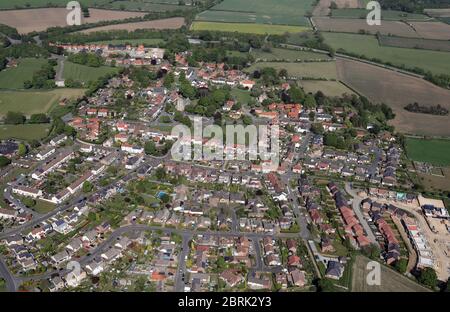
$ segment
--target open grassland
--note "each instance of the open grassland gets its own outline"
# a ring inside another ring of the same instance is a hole
[[[338,33],[323,33],[326,42],[330,45],[337,51],[342,50],[359,55],[362,55],[370,59],[375,58],[385,62],[390,62],[391,64],[399,66],[404,65],[409,68],[418,67],[436,74],[448,74],[450,71],[450,53],[444,52],[413,49],[407,49],[401,48],[380,46],[375,36]]]
[[[278,71],[282,69],[286,69],[289,75],[295,77],[307,79],[307,78],[320,79],[337,79],[336,66],[335,62],[320,62],[298,63],[274,62],[260,62],[254,64],[250,67],[245,70],[252,73],[255,70],[264,68],[269,67],[276,69]]]
[[[380,17],[384,20],[393,20],[398,21],[402,20],[407,21],[426,21],[432,19],[428,16],[423,14],[419,14],[409,13],[401,11],[389,10],[383,10]],[[347,9],[337,9],[331,10],[331,17],[336,18],[343,18],[366,19],[368,12],[365,8],[357,9],[345,8]]]
[[[24,140],[29,141],[34,140],[38,140],[46,138],[52,125],[48,124],[25,124],[23,125],[0,125],[0,140],[13,139]]]
[[[114,25],[110,25],[92,28],[81,31],[83,33],[90,33],[104,31],[117,30],[121,30],[134,31],[138,29],[178,29],[182,27],[185,23],[184,18],[180,17],[171,18],[156,20],[140,22],[119,24]]]
[[[381,265],[381,285],[377,285],[371,286],[367,284],[366,278],[369,271],[367,269],[367,265],[371,260],[362,256],[356,256],[356,258],[353,267],[353,273],[352,292],[429,292],[430,290],[420,285],[414,281],[383,265]]]
[[[277,48],[272,48],[270,52],[266,52],[261,50],[256,49],[252,50],[251,54],[257,59],[268,61],[284,60],[287,61],[321,60],[330,60],[330,58],[327,54],[316,53],[308,51],[303,51],[287,49]]]
[[[275,1],[271,0],[225,0],[209,10],[200,14],[198,18],[202,20],[215,21],[224,21],[229,22],[236,21],[235,13],[239,13],[237,18],[243,19],[236,22],[247,22],[250,20],[257,23],[280,25],[288,25],[309,26],[309,22],[305,16],[307,12],[312,12],[314,0],[279,0]]]
[[[396,130],[404,133],[425,135],[444,136],[450,136],[450,116],[437,116],[413,113],[404,110],[405,106],[413,102],[417,102],[423,105],[435,105],[439,104],[444,107],[450,110],[450,91],[436,86],[422,79],[413,77],[376,66],[350,60],[338,58],[337,63],[338,74],[339,80],[376,103],[386,103],[394,110],[396,117],[392,122]]]
[[[316,92],[321,91],[328,96],[341,96],[344,94],[354,94],[354,92],[343,84],[337,81],[317,81],[309,80],[311,81],[303,80],[299,81],[299,85],[303,88],[306,93],[311,93],[315,94]]]
[[[392,35],[404,37],[420,37],[410,26],[402,22],[396,21],[383,21],[380,26],[376,25],[372,26],[368,25],[365,19],[348,19],[340,18],[318,17],[312,19],[320,31],[332,32],[357,33],[361,30],[363,30],[367,33],[375,35],[378,32],[385,35]]]
[[[47,60],[43,59],[28,58],[20,59],[17,67],[13,68],[7,68],[0,72],[0,89],[23,89],[24,82],[31,79],[34,73],[40,69],[43,65],[47,63]]]
[[[406,150],[408,158],[412,160],[417,161],[429,163],[434,165],[445,166],[450,165],[450,140],[432,139],[422,139],[406,137]]]
[[[210,22],[194,22],[191,27],[191,30],[197,31],[206,30],[214,31],[233,32],[249,33],[258,34],[271,34],[276,35],[283,34],[287,32],[296,33],[306,31],[310,29],[307,27],[298,26],[278,25],[259,24],[241,23],[232,23]]]
[[[147,46],[158,46],[165,42],[164,41],[163,39],[148,39],[142,38],[144,39],[118,39],[112,40],[98,41],[92,42],[90,43],[97,44],[102,44],[121,45],[125,45],[129,44],[133,46],[137,46],[138,45],[143,44]]]
[[[350,8],[365,8],[365,5],[367,0],[319,0],[313,11],[313,16],[327,16],[329,15],[331,10],[330,9],[331,3],[334,2],[339,9]]]
[[[433,50],[438,51],[450,52],[450,41],[442,40],[438,40],[415,38],[404,38],[388,36],[382,35],[378,37],[380,45],[385,46],[404,48],[417,49]]]
[[[63,74],[63,79],[71,79],[85,83],[96,80],[101,77],[107,74],[118,72],[118,68],[106,66],[96,67],[91,67],[84,65],[77,64],[70,62],[65,62]]]
[[[39,113],[48,113],[62,98],[71,99],[75,99],[82,96],[84,94],[84,90],[80,89],[57,89],[49,91],[0,91],[0,116],[4,116],[9,111],[13,111],[20,112],[28,116]]]
[[[16,28],[19,33],[27,33],[35,31],[43,31],[50,27],[64,27],[68,25],[66,19],[68,11],[64,8],[44,8],[42,9],[34,9],[18,10],[0,11],[0,23]],[[144,16],[147,13],[137,12],[131,12],[110,10],[90,9],[90,17],[81,19],[83,24],[101,22],[99,21],[122,20],[128,18]]]
[[[416,31],[419,35],[421,37],[428,39],[446,40],[450,40],[450,25],[440,22],[412,22],[411,24]]]

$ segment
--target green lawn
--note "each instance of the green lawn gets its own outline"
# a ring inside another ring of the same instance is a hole
[[[85,83],[96,80],[101,77],[105,75],[110,73],[114,73],[118,71],[118,68],[110,67],[106,66],[98,67],[92,67],[81,65],[66,61],[64,65],[64,69],[63,74],[64,79],[71,79]]]
[[[381,17],[384,20],[398,20],[417,21],[421,21],[430,20],[431,18],[423,14],[406,13],[402,11],[388,10],[383,10]],[[341,9],[336,9],[332,10],[331,16],[335,18],[347,18],[366,19],[368,11],[364,9],[356,9],[345,8]]]
[[[367,58],[376,58],[384,62],[389,62],[394,65],[399,66],[404,65],[409,68],[418,67],[425,70],[430,71],[436,74],[448,74],[450,71],[450,53],[446,52],[413,49],[390,47],[380,46],[375,36],[354,34],[336,33],[324,33],[323,34],[326,43],[330,45],[337,51],[340,49],[359,55],[363,55]]]
[[[257,69],[261,69],[265,67],[272,67],[278,71],[281,69],[286,69],[290,76],[302,77],[305,79],[309,78],[320,79],[337,79],[336,65],[335,62],[320,62],[298,63],[276,62],[262,62],[254,64],[250,67],[244,71],[251,72]]]
[[[232,23],[210,22],[194,22],[191,27],[191,30],[197,31],[208,30],[212,31],[235,32],[247,33],[260,34],[269,34],[280,35],[289,32],[295,33],[296,32],[301,32],[309,30],[311,28],[300,26],[276,25],[260,24],[238,23]]]
[[[318,91],[322,91],[325,95],[330,96],[341,96],[346,93],[347,94],[355,94],[352,90],[348,88],[340,82],[336,81],[326,81],[302,80],[304,81],[299,81],[299,85],[303,88],[306,93],[315,93]]]
[[[260,59],[269,61],[280,60],[290,61],[305,60],[328,60],[330,59],[329,55],[307,51],[303,51],[287,49],[277,48],[272,48],[270,52],[265,52],[261,50],[252,50],[252,54],[256,59]]]
[[[43,65],[47,63],[47,60],[43,59],[29,58],[20,59],[18,66],[14,68],[8,68],[0,72],[0,89],[23,89],[24,82],[27,80],[31,80],[33,73],[39,70]]]
[[[63,98],[70,98],[68,99],[76,98],[84,94],[84,90],[80,89],[57,89],[49,91],[0,91],[0,116],[4,116],[9,111],[21,112],[28,116],[38,113],[47,113]]]
[[[238,88],[234,88],[231,90],[231,94],[239,103],[246,104],[251,100],[251,95],[249,91],[245,90],[237,89]]]
[[[40,200],[36,200],[36,204],[32,209],[41,214],[45,214],[54,210],[56,206],[53,204],[46,201]]]
[[[430,140],[422,139],[410,138],[406,138],[406,151],[408,156],[411,160],[430,163],[436,165],[440,165],[445,166],[450,165],[450,140],[446,140],[434,139]]]
[[[50,124],[26,124],[22,125],[0,125],[0,140],[9,139],[16,139],[29,141],[34,140],[39,140],[45,138],[48,134],[51,127]]]

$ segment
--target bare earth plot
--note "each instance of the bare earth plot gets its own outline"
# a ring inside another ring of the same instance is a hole
[[[333,0],[320,0],[319,2],[313,11],[313,16],[328,16],[330,12],[330,6],[332,1],[333,3]],[[334,0],[338,8],[360,8],[364,7],[364,1],[362,0]]]
[[[367,273],[370,272],[366,269],[367,263],[371,260],[362,256],[357,256],[353,268],[353,272],[352,291],[355,292],[428,292],[431,291],[404,276],[381,264],[381,286],[376,285],[372,286],[368,285],[366,281]]]
[[[67,26],[66,18],[69,11],[64,8],[44,8],[40,9],[12,10],[4,11],[0,11],[0,23],[16,28],[19,33],[28,33],[34,31],[43,31],[50,27],[62,27]],[[134,17],[142,17],[147,13],[139,12],[132,12],[96,9],[90,9],[90,18],[83,18],[82,23],[94,23],[102,21],[117,20],[121,20]]]
[[[354,94],[354,92],[341,83],[337,81],[325,81],[303,80],[298,83],[304,90],[305,92],[314,94],[318,91],[322,91],[325,95],[330,96],[340,96],[344,94],[350,94],[348,95]]]
[[[439,104],[444,107],[450,110],[450,91],[434,85],[422,79],[413,77],[364,63],[345,59],[337,58],[337,62],[338,78],[359,93],[369,98],[374,102],[379,103],[383,102],[389,105],[396,112],[396,117],[392,123],[398,131],[405,133],[436,136],[450,136],[450,116],[440,116],[412,113],[404,110],[404,106],[413,102],[417,102],[423,105],[435,105]]]
[[[118,30],[122,30],[133,31],[139,29],[176,29],[180,28],[185,24],[185,20],[181,17],[173,17],[175,18],[170,18],[157,20],[140,22],[119,24],[92,28],[81,31],[83,33],[90,33],[102,31]]]
[[[419,36],[428,39],[450,40],[450,25],[444,23],[438,22],[414,22],[410,24],[412,24]]]
[[[313,19],[318,29],[322,31],[335,32],[340,32],[357,33],[361,30],[365,30],[367,32],[371,34],[375,34],[379,32],[384,35],[392,35],[404,37],[419,37],[419,35],[415,32],[413,28],[402,22],[396,21],[384,21],[379,25],[371,26],[367,24],[366,20],[362,19],[340,19],[342,18],[335,19],[327,17],[315,17]]]

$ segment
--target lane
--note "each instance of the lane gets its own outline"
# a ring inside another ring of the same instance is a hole
[[[9,292],[13,292],[17,291],[17,287],[18,288],[16,280],[9,270],[6,264],[3,259],[0,258],[0,275],[6,282],[6,290]]]

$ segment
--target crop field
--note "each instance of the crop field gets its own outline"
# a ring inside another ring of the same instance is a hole
[[[7,0],[0,0],[0,9],[5,9],[26,8],[30,7],[32,8],[47,7],[49,2],[57,6],[61,7],[65,7],[69,1],[65,0],[50,0],[52,1],[44,0],[13,0],[15,1]],[[78,0],[82,5],[86,5],[91,6],[95,3],[98,5],[104,4],[110,2],[109,0]]]
[[[230,22],[236,12],[244,14],[240,16],[243,18],[246,13],[247,14],[256,20],[254,22],[267,24],[282,25],[288,25],[309,26],[309,22],[305,16],[307,12],[312,12],[314,0],[304,0],[300,1],[296,0],[279,0],[275,1],[267,0],[248,0],[244,1],[240,0],[224,0],[224,1],[215,6],[210,10],[199,15],[199,18],[210,21],[223,21]]]
[[[298,63],[274,62],[260,62],[253,65],[245,70],[249,72],[267,67],[272,67],[278,71],[282,69],[286,69],[289,75],[297,77],[306,79],[310,78],[317,79],[337,79],[336,65],[335,62],[320,62]]]
[[[432,139],[422,139],[406,137],[406,150],[408,158],[414,161],[426,162],[435,165],[442,166],[446,166],[450,165],[450,140]]]
[[[68,25],[66,19],[68,11],[64,8],[45,8],[43,9],[34,9],[18,10],[0,11],[0,23],[16,28],[19,33],[27,33],[35,31],[43,31],[50,27],[63,27]],[[127,18],[144,16],[146,14],[141,12],[132,12],[94,9],[90,9],[90,18],[82,18],[82,23],[94,23],[102,21],[117,20],[122,20]]]
[[[365,8],[365,7],[367,0],[319,0],[316,6],[313,11],[313,16],[327,16],[329,15],[331,10],[330,9],[331,3],[333,2],[338,6],[336,7],[340,9],[347,8]]]
[[[236,32],[246,33],[261,34],[271,34],[276,35],[283,34],[287,32],[295,33],[309,30],[309,28],[300,26],[280,25],[257,24],[243,23],[232,23],[210,22],[197,22],[197,21],[192,24],[191,29],[195,31],[208,30],[213,31]]]
[[[120,9],[124,8],[127,10],[135,11],[158,12],[165,12],[178,10],[187,11],[195,9],[191,6],[182,5],[178,5],[178,1],[159,0],[153,1],[144,0],[138,1],[115,1],[114,2],[108,1],[108,4],[101,6],[109,9]]]
[[[398,21],[402,20],[411,21],[426,21],[432,19],[429,16],[422,14],[407,13],[402,11],[388,10],[383,10],[380,17],[384,20],[393,20]],[[337,9],[331,10],[331,17],[336,18],[347,18],[366,19],[368,12],[365,8],[359,9],[353,9],[347,8],[345,9]]]
[[[170,18],[157,20],[129,23],[120,24],[97,27],[92,28],[81,31],[83,33],[90,33],[103,31],[118,30],[122,30],[133,31],[139,29],[178,29],[182,27],[185,23],[184,18],[180,17],[173,17],[175,18]]]
[[[445,52],[413,49],[408,49],[392,47],[380,46],[375,36],[367,35],[348,34],[340,33],[323,33],[326,42],[330,45],[337,51],[341,49],[359,55],[363,55],[368,58],[376,58],[384,62],[389,62],[396,66],[404,65],[409,68],[418,67],[436,74],[445,74],[450,72],[450,53]]]
[[[450,17],[450,9],[424,9],[425,13],[431,16],[436,17]]]
[[[12,139],[16,139],[29,141],[34,140],[39,140],[45,138],[48,134],[50,130],[51,126],[50,124],[25,124],[23,125],[0,125],[0,140]]]
[[[412,25],[418,34],[422,37],[428,39],[446,40],[450,40],[450,25],[440,22],[413,22]]]
[[[0,116],[4,116],[9,111],[13,111],[20,112],[28,116],[33,114],[42,113],[48,113],[62,98],[73,99],[81,96],[84,94],[84,90],[80,89],[57,89],[49,91],[0,91]]]
[[[97,67],[91,67],[84,65],[77,64],[70,62],[65,62],[63,74],[63,79],[71,79],[85,83],[96,80],[101,77],[107,74],[117,72],[117,68],[107,66]]]
[[[390,123],[395,126],[397,131],[405,133],[413,134],[437,136],[450,136],[450,116],[437,116],[413,113],[404,110],[405,106],[413,102],[417,102],[423,105],[435,105],[439,104],[444,107],[450,110],[450,104],[448,100],[450,97],[450,91],[436,86],[422,79],[409,76],[372,65],[350,60],[337,58],[337,67],[339,80],[342,81],[359,93],[364,95],[376,103],[386,103],[392,108],[397,117]]]
[[[372,260],[362,256],[357,256],[353,266],[353,273],[352,292],[427,292],[431,291],[424,287],[393,270],[381,264],[381,285],[377,286],[378,285],[370,286],[366,281],[367,273],[369,272],[367,269],[367,263]]]
[[[261,50],[257,50],[255,49],[251,52],[255,59],[259,59],[268,61],[283,60],[287,61],[308,60],[329,60],[331,59],[328,55],[324,54],[307,51],[303,51],[287,49],[277,48],[272,48],[270,52],[266,52]]]
[[[43,65],[47,63],[47,60],[43,59],[25,58],[20,60],[18,66],[14,68],[8,68],[0,72],[0,89],[23,89],[24,83],[25,81],[30,80],[34,72],[38,71]]]
[[[319,30],[329,32],[359,33],[360,30],[364,30],[366,33],[375,35],[378,32],[384,35],[390,35],[405,37],[420,37],[411,27],[406,24],[402,22],[396,21],[385,21],[380,24],[382,25],[369,26],[365,19],[350,19],[338,18],[320,17],[312,18]]]
[[[402,38],[389,36],[379,35],[379,41],[380,45],[385,46],[404,48],[416,49],[420,49],[440,51],[450,52],[450,41],[440,40],[425,39],[415,38]]]
[[[299,85],[303,88],[306,93],[315,93],[321,90],[325,95],[330,96],[341,96],[344,94],[354,94],[354,92],[350,89],[340,82],[336,81],[325,81],[303,80],[299,81]]]

